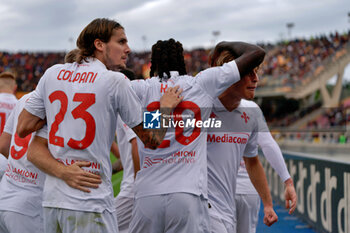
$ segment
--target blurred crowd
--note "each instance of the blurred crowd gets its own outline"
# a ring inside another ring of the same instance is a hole
[[[325,65],[335,61],[344,55],[350,47],[350,31],[347,33],[340,35],[338,32],[329,34],[328,36],[324,35],[318,37],[307,39],[297,39],[284,43],[280,43],[273,47],[269,48],[267,55],[261,68],[262,79],[260,81],[259,86],[262,87],[266,86],[273,87],[288,87],[293,88],[300,85],[304,85],[311,81],[313,77],[318,75],[325,70]]]
[[[292,141],[318,144],[322,143],[327,144],[350,144],[350,97],[343,100],[339,107],[335,108],[321,108],[321,105],[316,104],[307,109],[291,114],[283,119],[284,122],[287,119],[293,119],[289,122],[292,122],[298,120],[297,114],[306,116],[308,111],[309,113],[317,109],[321,110],[320,113],[313,117],[303,125],[299,128],[295,129],[288,128],[284,128],[283,125],[269,124],[277,132],[278,132],[275,136],[277,140]],[[300,120],[303,117],[299,117]]]
[[[262,87],[268,86],[271,87],[293,87],[308,82],[312,76],[321,73],[324,69],[324,64],[331,59],[336,59],[342,56],[346,52],[345,50],[350,44],[350,31],[341,35],[337,32],[330,34],[308,39],[297,39],[287,42],[281,42],[274,45],[270,44],[260,44],[267,52],[266,58],[260,70],[260,75],[261,79],[258,86]],[[36,52],[16,53],[0,52],[0,72],[7,71],[13,72],[17,76],[19,91],[30,91],[34,89],[36,84],[46,69],[56,63],[63,63],[65,52]],[[208,67],[208,58],[210,49],[199,48],[184,52],[185,61],[187,70],[190,75],[195,75],[200,71]],[[128,67],[133,70],[138,78],[148,78],[150,67],[150,52],[144,52],[134,53],[130,54],[128,61]]]
[[[14,53],[2,52],[0,50],[0,73],[6,71],[12,72],[16,77],[18,88],[17,90],[27,92],[31,91],[35,89],[36,85],[46,69],[55,64],[59,63],[63,63],[65,54],[65,52],[56,53],[50,52],[34,52],[36,53],[27,52],[23,53],[23,52]]]
[[[195,75],[199,72],[209,67],[208,63],[208,59],[210,51],[209,49],[198,48],[200,49],[194,49],[190,51],[184,51],[184,57],[185,61],[186,69],[189,75]],[[151,59],[151,52],[143,52],[141,53],[131,53],[129,56],[127,66],[132,69],[135,73],[138,79],[142,79],[149,78],[149,74],[151,62],[150,57]]]
[[[291,89],[299,85],[304,85],[310,81],[314,75],[318,75],[325,70],[325,65],[342,57],[346,52],[350,51],[350,30],[346,33],[340,34],[337,32],[307,39],[297,39],[287,42],[282,42],[275,44],[260,44],[267,52],[264,62],[259,71],[260,80],[259,84],[259,88],[272,87],[288,87]],[[44,74],[45,70],[54,64],[63,63],[65,52],[20,52],[14,53],[4,52],[0,52],[0,72],[9,71],[15,74],[17,78],[18,91],[28,92],[34,90],[40,78]],[[308,114],[321,107],[321,102],[316,102],[306,108],[301,109],[295,100],[273,100],[267,99],[261,105],[269,125],[276,127],[285,127]],[[339,126],[344,126],[349,120],[345,112],[349,110],[349,106],[343,105],[337,109],[330,109],[316,119],[311,120],[305,127],[310,130],[315,129],[324,129]],[[190,75],[195,75],[202,70],[208,68],[208,60],[210,49],[199,48],[188,51],[184,51],[185,62],[187,70]],[[127,66],[135,72],[136,77],[141,79],[149,77],[150,65],[150,52],[132,52],[129,57]]]

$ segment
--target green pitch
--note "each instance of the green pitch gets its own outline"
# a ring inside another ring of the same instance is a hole
[[[113,175],[112,176],[112,183],[114,192],[114,196],[115,196],[119,193],[120,189],[120,185],[122,180],[123,175],[123,171],[121,171]],[[110,155],[111,161],[112,163],[116,161],[116,159],[112,154]]]

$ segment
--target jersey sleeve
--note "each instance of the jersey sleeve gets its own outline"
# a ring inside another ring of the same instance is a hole
[[[145,92],[145,81],[143,80],[134,80],[130,82],[133,90],[134,90],[136,94],[141,101],[142,97],[142,96]]]
[[[243,156],[246,157],[253,157],[257,156],[258,152],[258,145],[257,141],[258,137],[257,131],[253,131],[251,134],[251,135],[248,140],[247,144],[245,148]]]
[[[42,119],[44,119],[46,116],[44,101],[44,93],[45,89],[44,85],[46,76],[48,75],[48,71],[46,71],[42,78],[40,80],[36,88],[33,92],[30,97],[27,101],[24,108],[26,110],[30,113]]]
[[[124,78],[119,82],[118,83],[118,89],[115,96],[115,101],[117,106],[118,112],[122,120],[131,128],[132,128],[138,125],[142,122],[142,109],[141,104],[139,99],[131,87],[131,84],[129,80]]]
[[[199,73],[195,78],[196,82],[207,94],[213,98],[217,97],[229,87],[240,80],[240,76],[238,68],[234,60],[233,61],[226,63],[222,66],[215,67],[207,69]]]
[[[40,129],[41,130],[36,131],[36,136],[37,136],[47,139],[48,137],[47,138],[48,134],[48,128],[46,124]]]
[[[267,160],[283,181],[283,182],[290,178],[290,175],[287,168],[281,151],[277,143],[273,138],[270,132],[262,112],[260,108],[258,108],[260,116],[258,118],[258,125],[259,130],[258,135],[258,144],[261,148],[262,151],[264,155]]]
[[[127,138],[128,141],[130,142],[131,139],[136,138],[136,135],[133,130],[129,128],[126,124],[123,124],[123,128],[125,132],[125,134]]]
[[[5,124],[5,126],[3,131],[11,135],[13,134],[14,124],[15,117],[14,117],[16,109],[16,107],[11,113]]]
[[[258,145],[259,127],[259,121],[260,121],[259,117],[259,112],[261,112],[260,108],[258,106],[256,107],[249,107],[249,109],[247,109],[254,118],[254,125],[251,136],[249,139],[243,155],[245,156],[243,157],[254,157],[258,155]]]
[[[136,135],[133,130],[126,125],[121,119],[120,116],[118,118],[117,127],[121,129],[125,134],[126,139],[130,142],[131,139],[136,138]]]
[[[265,157],[270,164],[273,168],[278,174],[282,180],[283,182],[290,178],[291,177],[286,166],[282,153],[278,145],[274,139],[273,138],[270,132],[259,132],[258,141],[259,146],[260,146]]]

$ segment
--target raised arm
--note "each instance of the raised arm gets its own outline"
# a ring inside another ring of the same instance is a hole
[[[265,173],[261,163],[260,162],[257,155],[254,157],[243,157],[245,162],[246,169],[249,175],[249,177],[251,181],[258,193],[262,200],[264,207],[264,223],[268,226],[270,226],[276,222],[277,222],[278,218],[276,214],[273,209],[273,205],[272,200]]]
[[[250,72],[256,67],[260,65],[263,61],[265,56],[265,51],[259,46],[243,42],[232,42],[224,41],[217,44],[215,48],[211,57],[211,66],[216,66],[215,62],[222,52],[227,50],[231,52],[234,57],[241,77],[243,77]]]

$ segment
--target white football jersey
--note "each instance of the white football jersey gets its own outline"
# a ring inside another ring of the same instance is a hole
[[[29,112],[41,118],[47,117],[49,150],[56,159],[68,166],[76,161],[91,161],[91,166],[83,169],[101,176],[102,182],[97,189],[91,189],[90,194],[70,187],[62,180],[52,176],[47,177],[44,188],[43,206],[93,212],[114,211],[113,198],[113,190],[111,182],[111,174],[110,149],[115,134],[118,112],[126,124],[132,128],[142,123],[141,106],[139,100],[131,88],[129,80],[121,73],[107,70],[106,66],[97,59],[91,58],[81,64],[70,63],[55,65],[46,71],[33,94],[24,108]]]
[[[128,127],[121,119],[118,115],[116,132],[117,134],[117,140],[120,154],[120,158],[123,166],[123,178],[120,187],[120,191],[118,196],[122,196],[126,197],[133,198],[134,194],[133,188],[134,184],[134,168],[131,151],[131,145],[130,140],[137,137],[133,130]]]
[[[0,184],[0,210],[11,211],[30,216],[36,216],[42,213],[42,193],[45,177],[45,173],[42,172],[30,162],[27,159],[27,152],[28,146],[35,134],[36,133],[31,134],[24,138],[20,138],[16,133],[17,121],[18,117],[22,110],[25,104],[25,101],[29,98],[30,94],[27,94],[21,98],[7,122],[5,126],[4,132],[12,135],[7,169]]]
[[[211,214],[215,215],[219,218],[232,223],[235,219],[234,210],[235,212],[235,201],[234,197],[236,190],[236,179],[239,166],[243,156],[248,157],[255,157],[257,154],[258,120],[262,111],[251,105],[251,101],[241,100],[240,104],[237,108],[230,112],[225,109],[219,99],[216,98],[214,112],[211,116],[222,121],[223,125],[221,130],[209,130],[207,138],[208,164],[208,190],[209,202],[212,208]]]
[[[207,199],[207,183],[206,130],[199,127],[182,127],[178,125],[168,130],[163,142],[156,150],[152,150],[145,148],[142,142],[138,140],[141,168],[137,175],[135,183],[135,194],[136,198],[152,195],[158,195],[170,193],[181,192],[190,193],[196,195],[202,195]],[[213,100],[234,83],[240,80],[240,76],[236,63],[233,61],[220,67],[209,68],[201,72],[195,77],[185,75],[180,77],[177,72],[171,72],[171,77],[166,81],[161,82],[157,76],[147,80],[136,80],[132,82],[132,86],[136,93],[139,97],[143,106],[149,111],[153,111],[159,108],[159,99],[165,93],[166,88],[178,85],[183,89],[182,95],[185,99],[174,109],[173,114],[177,122],[183,121],[188,122],[194,119],[199,122],[208,120],[213,106]]]
[[[2,132],[3,132],[6,121],[9,118],[10,114],[16,105],[17,101],[18,101],[14,94],[6,93],[0,93],[0,136]]]

